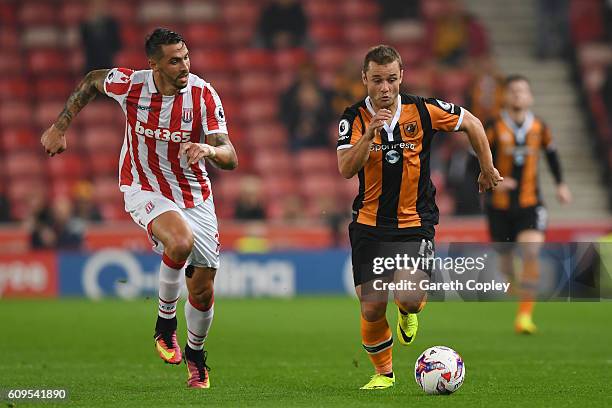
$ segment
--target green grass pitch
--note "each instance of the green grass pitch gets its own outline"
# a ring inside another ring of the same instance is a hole
[[[394,348],[394,365],[397,381],[393,389],[367,392],[357,389],[369,379],[372,369],[360,345],[357,301],[347,297],[304,297],[289,300],[269,299],[217,299],[213,327],[207,343],[212,386],[211,390],[189,390],[185,387],[186,367],[164,365],[154,351],[152,338],[156,309],[155,300],[122,301],[118,300],[0,301],[1,331],[0,388],[67,388],[70,394],[68,402],[48,403],[0,402],[0,406],[118,407],[241,406],[332,406],[351,407],[372,406],[427,407],[434,406],[471,407],[612,407],[612,303],[549,303],[536,305],[536,319],[540,332],[532,337],[516,336],[511,329],[516,305],[511,303],[429,303],[420,316],[420,332],[413,346],[403,347],[397,343]],[[414,361],[420,352],[432,345],[447,345],[461,352],[466,364],[466,378],[461,390],[450,396],[427,396],[416,385],[413,375]],[[179,340],[185,344],[183,308],[179,312]],[[388,316],[394,329],[395,311],[390,306]]]

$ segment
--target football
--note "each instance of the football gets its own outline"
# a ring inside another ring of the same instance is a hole
[[[443,346],[435,346],[427,349],[419,356],[415,364],[415,377],[416,381],[426,394],[450,394],[456,391],[463,383],[465,376],[465,366],[462,358],[457,352],[450,348]]]

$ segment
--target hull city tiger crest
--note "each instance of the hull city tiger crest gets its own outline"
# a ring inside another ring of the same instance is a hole
[[[182,115],[182,120],[184,123],[188,123],[192,122],[193,118],[193,109],[191,108],[183,108]]]
[[[414,134],[417,128],[417,123],[415,122],[411,122],[407,124],[406,124],[404,128],[406,133],[409,134]]]

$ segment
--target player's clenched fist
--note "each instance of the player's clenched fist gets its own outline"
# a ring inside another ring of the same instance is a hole
[[[53,125],[45,131],[41,137],[41,143],[45,149],[46,153],[50,156],[61,153],[66,150],[67,146],[64,132],[58,129]]]
[[[482,170],[478,178],[479,192],[484,192],[495,188],[499,183],[503,181],[503,177],[501,177],[499,171],[493,167],[489,170]]]
[[[182,143],[179,152],[179,159],[183,154],[187,159],[187,164],[190,166],[195,163],[196,163],[205,158],[213,158],[217,155],[214,147],[207,144],[195,143],[189,142],[185,142],[187,143]]]
[[[392,114],[390,110],[386,109],[380,109],[372,118],[366,130],[365,136],[368,140],[372,140],[374,138],[376,130],[377,130],[383,127],[385,122],[392,118]]]

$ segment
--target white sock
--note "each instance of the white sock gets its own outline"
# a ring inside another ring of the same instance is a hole
[[[191,349],[196,350],[202,350],[212,322],[214,314],[214,303],[207,311],[202,311],[193,306],[190,298],[187,299],[185,306],[185,315],[187,324],[188,344]]]
[[[158,316],[165,319],[171,319],[176,317],[176,307],[180,292],[181,286],[181,271],[185,261],[181,264],[173,261],[164,253],[161,264],[159,275],[159,301]]]

